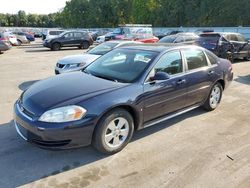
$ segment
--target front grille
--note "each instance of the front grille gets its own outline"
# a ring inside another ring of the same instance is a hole
[[[58,63],[57,62],[57,67],[60,68],[64,68],[65,65]]]
[[[27,116],[32,119],[32,118],[36,115],[25,108],[24,107],[21,102],[19,99],[18,104],[19,111]]]

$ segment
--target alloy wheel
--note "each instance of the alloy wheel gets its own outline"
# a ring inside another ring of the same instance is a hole
[[[123,117],[119,117],[117,118],[116,118],[109,123],[105,131],[104,140],[105,138],[105,144],[112,148],[117,148],[121,146],[124,143],[128,136],[129,132],[129,125],[128,121],[124,118]]]
[[[212,90],[211,95],[210,93],[210,98],[209,102],[211,107],[214,108],[218,107],[217,106],[220,101],[221,95],[221,90],[219,86],[217,85],[215,85]]]

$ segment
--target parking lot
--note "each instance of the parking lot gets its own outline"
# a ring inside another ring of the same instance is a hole
[[[136,132],[132,140],[125,149],[115,155],[109,156],[101,154],[91,147],[80,148],[73,150],[53,151],[40,149],[22,140],[17,134],[13,125],[12,114],[12,108],[15,101],[25,89],[37,81],[54,75],[54,67],[58,59],[68,55],[84,53],[77,48],[64,49],[59,51],[52,51],[41,46],[42,41],[38,40],[32,44],[16,47],[0,55],[0,166],[0,187],[14,187],[18,186],[31,187],[238,187],[250,188],[250,83],[250,62],[238,61],[233,64],[235,76],[234,80],[224,94],[219,108],[212,112],[206,112],[202,109],[197,109],[167,121],[140,131]]]

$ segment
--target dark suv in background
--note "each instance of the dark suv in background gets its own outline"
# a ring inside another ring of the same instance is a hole
[[[197,40],[196,42],[198,45],[203,47],[213,52],[218,56],[224,58],[230,59],[232,61],[235,59],[241,58],[245,59],[249,59],[250,55],[250,44],[249,42],[242,34],[238,33],[203,33],[198,36],[200,36]]]
[[[93,40],[91,36],[88,32],[78,31],[68,31],[61,33],[58,37],[44,40],[43,46],[50,48],[50,49],[55,51],[59,50],[63,47],[77,47],[85,49],[88,49],[90,45],[94,44],[93,43]]]

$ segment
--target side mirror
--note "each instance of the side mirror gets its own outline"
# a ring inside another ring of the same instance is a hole
[[[158,72],[154,75],[154,76],[150,78],[151,81],[162,80],[166,80],[170,78],[170,75],[165,72],[160,72],[162,71]]]

